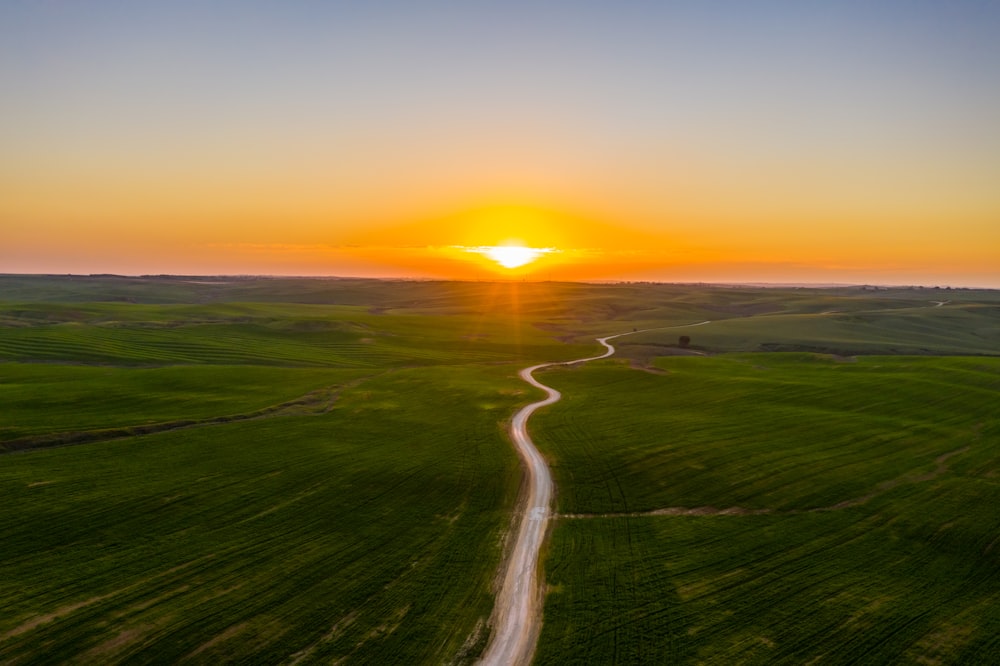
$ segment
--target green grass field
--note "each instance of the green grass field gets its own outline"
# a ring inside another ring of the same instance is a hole
[[[536,439],[553,462],[560,512],[573,515],[557,521],[547,562],[549,592],[537,663],[991,663],[1000,657],[1000,442],[1000,359],[959,357],[863,357],[851,363],[816,355],[769,353],[658,359],[651,370],[637,370],[615,361],[545,373],[544,380],[564,392],[564,403],[536,417]]]
[[[43,363],[4,363],[0,376],[0,401],[6,407],[0,415],[0,442],[20,438],[71,431],[98,431],[102,429],[257,414],[267,409],[289,404],[323,410],[332,402],[340,389],[370,376],[368,372],[351,369],[276,368],[267,366],[171,366],[155,368],[126,368],[110,366],[68,365]]]
[[[539,416],[535,427],[558,481],[560,510],[570,513],[642,512],[672,506],[705,506],[783,509],[824,507],[866,493],[877,484],[915,470],[933,467],[934,458],[970,445],[980,431],[997,419],[996,408],[1000,387],[1000,359],[957,357],[863,357],[852,363],[807,354],[746,354],[658,359],[654,372],[633,370],[621,362],[605,361],[588,366],[547,371],[543,377],[564,393],[564,403]]]
[[[425,368],[384,374],[341,396],[331,412],[309,416],[284,416],[57,449],[11,454],[5,458],[0,486],[3,511],[1,658],[16,661],[103,663],[117,661],[214,663],[247,659],[276,663],[296,655],[320,662],[344,656],[360,663],[420,663],[454,657],[491,611],[489,585],[499,560],[499,536],[517,488],[517,466],[498,425],[517,402],[517,382],[502,369]],[[443,403],[465,415],[460,421],[438,407]]]
[[[521,480],[503,425],[527,393],[515,372],[524,364],[587,349],[554,341],[549,333],[503,313],[473,312],[456,302],[442,315],[416,308],[397,312],[337,303],[158,303],[175,288],[155,282],[139,285],[134,302],[34,300],[2,303],[0,331],[0,447],[18,451],[0,457],[0,579],[0,663],[328,662],[342,658],[354,663],[462,663],[473,659],[485,642],[501,542]],[[169,430],[136,436],[145,427]]]
[[[494,579],[522,474],[504,429],[515,410],[536,395],[516,377],[522,366],[593,355],[595,336],[711,320],[711,325],[640,333],[620,340],[621,358],[541,374],[564,393],[564,402],[533,417],[531,428],[553,464],[560,512],[582,516],[556,520],[544,565],[550,587],[538,663],[802,663],[821,655],[824,663],[987,663],[998,658],[997,512],[1000,372],[1000,299],[996,292],[965,290],[774,289],[634,284],[384,282],[356,280],[0,276],[0,648],[0,663],[470,663],[487,643]],[[677,348],[682,333],[705,358]]]
[[[688,331],[694,345],[714,352],[733,351],[804,351],[844,355],[869,354],[996,354],[1000,346],[1000,331],[996,325],[1000,312],[996,304],[950,304],[940,307],[922,305],[821,313],[784,313],[727,319]],[[684,332],[650,331],[625,340],[624,347],[677,342],[677,335]]]

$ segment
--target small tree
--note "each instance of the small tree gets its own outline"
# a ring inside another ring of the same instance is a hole
[[[687,348],[690,344],[690,337],[686,335],[679,336],[679,346],[682,348]]]

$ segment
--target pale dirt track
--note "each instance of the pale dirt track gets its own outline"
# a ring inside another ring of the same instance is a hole
[[[543,587],[538,579],[539,552],[547,530],[551,509],[550,505],[554,486],[549,469],[543,457],[534,445],[527,431],[527,421],[536,410],[561,400],[560,392],[537,381],[533,375],[534,371],[551,366],[570,365],[606,358],[614,354],[616,349],[607,341],[620,337],[646,331],[698,326],[710,323],[705,321],[693,324],[627,332],[596,339],[607,350],[601,355],[571,361],[539,364],[522,370],[519,375],[528,383],[544,391],[548,395],[545,399],[525,406],[514,415],[510,430],[511,438],[527,469],[527,491],[515,514],[513,531],[517,534],[497,598],[491,622],[493,630],[490,641],[479,663],[485,666],[527,665],[531,662],[541,627],[541,613],[543,601]]]

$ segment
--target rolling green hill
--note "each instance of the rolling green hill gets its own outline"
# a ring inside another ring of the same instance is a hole
[[[537,663],[991,663],[1000,653],[1000,561],[997,557],[1000,508],[1000,359],[959,357],[864,357],[849,363],[819,355],[770,353],[658,359],[649,370],[637,370],[615,361],[545,373],[543,380],[564,392],[565,402],[536,417],[536,441],[553,462],[560,511],[547,564],[549,589]]]
[[[515,410],[536,396],[516,375],[525,365],[594,355],[594,337],[656,327],[618,340],[621,358],[544,372],[540,378],[563,391],[565,401],[533,416],[530,428],[554,467],[559,511],[544,563],[549,590],[537,663],[749,663],[860,662],[989,663],[1000,655],[997,575],[1000,361],[1000,293],[974,290],[725,287],[702,285],[429,282],[338,279],[0,276],[0,561],[0,663],[471,663],[487,643],[495,580],[522,475],[504,428]]]

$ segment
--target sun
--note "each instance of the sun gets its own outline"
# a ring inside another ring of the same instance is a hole
[[[551,252],[555,252],[555,248],[537,248],[514,244],[489,246],[465,247],[465,251],[479,254],[488,258],[507,269],[515,269],[526,265]]]
[[[535,260],[544,253],[543,249],[537,248],[532,248],[521,246],[511,245],[509,246],[494,246],[485,250],[484,255],[506,268],[516,268],[527,264]]]

